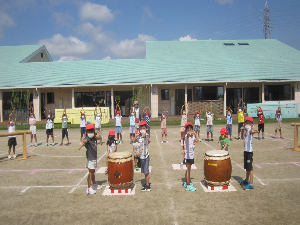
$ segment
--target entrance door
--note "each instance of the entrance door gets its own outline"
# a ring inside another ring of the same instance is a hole
[[[183,104],[184,106],[185,96],[185,89],[175,89],[175,115],[181,115],[181,110]]]
[[[44,113],[45,109],[45,93],[41,93],[41,100],[40,98],[41,104],[41,119],[46,119],[46,117]]]
[[[238,105],[239,102],[241,97],[242,97],[242,89],[240,88],[227,88],[226,91],[226,110],[229,106],[235,115],[237,113]]]

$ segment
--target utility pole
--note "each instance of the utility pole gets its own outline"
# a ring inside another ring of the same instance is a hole
[[[265,5],[264,14],[264,18],[262,18],[260,19],[264,19],[264,25],[261,25],[264,27],[263,31],[264,35],[264,39],[271,39],[270,24],[270,9],[269,9],[267,1],[266,1]]]

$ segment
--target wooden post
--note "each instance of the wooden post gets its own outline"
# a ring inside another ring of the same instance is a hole
[[[294,149],[286,149],[289,150],[300,151],[300,149],[298,149],[298,126],[300,126],[300,123],[291,123],[291,126],[294,126]]]
[[[24,133],[23,136],[23,159],[27,159],[27,155],[26,142],[26,133]]]

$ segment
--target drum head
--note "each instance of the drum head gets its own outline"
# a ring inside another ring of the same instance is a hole
[[[205,154],[205,155],[213,157],[220,157],[229,155],[229,152],[228,151],[220,150],[210,150],[212,151],[207,151]]]
[[[132,157],[132,154],[129,152],[113,152],[115,153],[110,153],[109,156],[109,158],[114,159],[120,159]]]

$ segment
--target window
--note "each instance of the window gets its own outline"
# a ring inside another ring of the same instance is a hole
[[[47,95],[47,104],[53,104],[54,102],[54,92],[48,92]]]
[[[41,58],[43,58],[43,53],[41,53]]]
[[[169,100],[169,89],[161,89],[161,100]]]
[[[105,104],[104,99],[105,101],[105,92],[103,91],[99,91],[101,92],[75,92],[75,107],[96,107],[96,104],[102,106],[106,105]]]
[[[286,85],[265,85],[264,88],[264,95],[265,101],[273,101],[286,100],[290,100],[290,85],[288,84]]]
[[[224,43],[225,46],[234,46],[236,44],[232,43]]]
[[[249,45],[249,43],[238,43],[238,45]]]
[[[211,100],[223,100],[224,91],[224,87],[222,86],[219,87],[215,86],[205,86],[201,87],[194,87],[194,101]]]

